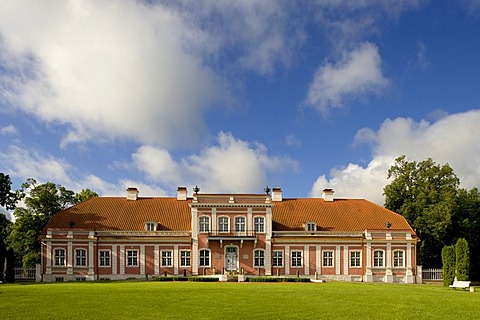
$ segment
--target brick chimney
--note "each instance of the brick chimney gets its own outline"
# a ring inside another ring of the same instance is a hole
[[[178,187],[177,190],[177,200],[187,200],[187,188],[185,187]]]
[[[137,188],[135,187],[128,187],[126,191],[127,191],[127,200],[137,200],[139,192]]]
[[[332,188],[324,188],[322,192],[322,198],[323,198],[325,202],[333,202],[334,200],[334,195],[333,197],[334,191]]]
[[[272,201],[282,201],[282,189],[279,187],[273,187],[271,193],[272,191]]]

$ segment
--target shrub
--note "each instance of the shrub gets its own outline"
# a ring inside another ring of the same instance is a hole
[[[153,280],[156,281],[188,281],[188,278],[186,277],[176,276],[168,277],[162,276],[158,276],[160,277],[154,277]]]
[[[456,261],[455,254],[455,250],[456,252],[455,246],[451,245],[453,246],[444,246],[441,253],[442,257],[443,273],[443,284],[444,286],[448,286],[453,283],[453,282],[455,275]]]
[[[469,276],[470,255],[469,251],[468,242],[463,238],[459,238],[455,246],[456,251],[456,273],[455,273],[457,280],[461,281],[468,280]]]
[[[189,276],[188,281],[195,282],[218,282],[219,280],[219,278],[215,277],[190,277]]]
[[[246,279],[246,282],[310,282],[310,278],[298,278],[280,277],[250,277]]]

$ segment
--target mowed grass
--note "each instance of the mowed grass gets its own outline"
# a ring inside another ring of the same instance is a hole
[[[86,283],[17,284],[0,284],[0,319],[198,319],[361,319],[480,319],[480,292],[457,291],[439,286],[421,285],[376,284],[335,282],[319,283],[218,283],[166,282],[108,282]]]

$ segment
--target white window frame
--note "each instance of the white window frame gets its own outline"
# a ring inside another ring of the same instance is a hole
[[[283,250],[273,250],[272,257],[272,266],[275,267],[283,267],[284,255],[284,254]]]
[[[145,222],[145,231],[156,231],[157,229],[157,227],[158,223],[154,221],[149,221]]]
[[[376,268],[383,268],[385,265],[385,251],[381,249],[375,249],[373,252],[373,267]],[[381,255],[378,255],[379,254]]]
[[[350,267],[353,268],[361,268],[362,264],[362,251],[360,250],[351,250],[350,253]],[[355,257],[352,255],[356,255]]]
[[[167,250],[161,250],[161,266],[164,267],[172,267],[173,265],[173,250],[165,249]]]
[[[210,217],[208,216],[200,216],[199,219],[199,233],[206,233],[210,232]]]
[[[189,250],[180,250],[180,266],[183,267],[190,267],[191,265],[191,251]]]
[[[98,255],[98,260],[99,258],[98,265],[100,267],[110,267],[111,265],[111,252],[110,250],[100,249]]]
[[[291,253],[291,267],[294,268],[302,267],[303,265],[303,251],[301,250],[292,250]]]
[[[84,248],[79,248],[75,249],[75,266],[80,267],[86,267],[87,265],[87,250]],[[82,253],[84,254],[81,254]]]
[[[397,249],[393,250],[393,267],[396,268],[401,268],[405,267],[405,251],[401,249]],[[399,257],[395,255],[400,254],[401,254]]]
[[[257,233],[264,233],[265,231],[265,217],[261,216],[255,216],[254,219],[254,231]]]
[[[200,249],[199,252],[199,266],[202,267],[210,267],[211,259],[211,250],[209,249]],[[207,263],[204,262],[209,262]],[[206,252],[206,256],[205,254]]]
[[[322,253],[322,267],[330,268],[331,266],[333,269],[334,265],[334,262],[335,254],[334,250],[323,250]]]
[[[253,263],[254,267],[264,267],[265,265],[265,250],[261,249],[255,249],[253,253],[254,253],[254,259]]]
[[[305,231],[312,232],[317,231],[317,226],[316,222],[306,222],[305,225]]]
[[[127,249],[125,255],[126,253],[126,258],[125,260],[127,267],[137,267],[138,265],[138,250],[136,249]]]
[[[221,233],[226,233],[230,232],[230,218],[227,216],[220,216],[217,218],[218,226],[218,232]],[[226,231],[224,227],[224,226],[226,226]]]
[[[235,232],[236,233],[245,233],[246,231],[246,217],[244,216],[237,216],[234,218]]]
[[[66,258],[66,250],[63,248],[54,248],[54,266],[65,266]]]

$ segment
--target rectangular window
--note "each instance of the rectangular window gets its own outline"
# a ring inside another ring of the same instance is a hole
[[[396,250],[393,252],[394,256],[393,258],[394,267],[404,267],[404,251],[400,250]]]
[[[155,231],[156,229],[156,223],[152,222],[147,222],[145,225],[146,231]]]
[[[199,218],[199,232],[209,232],[210,230],[210,218],[207,216],[202,216],[200,217]]]
[[[254,253],[254,267],[263,267],[264,265],[264,250],[255,250]]]
[[[305,228],[306,226],[306,231],[317,231],[316,224],[315,222],[310,222],[306,223]]]
[[[273,266],[276,267],[282,267],[283,265],[283,251],[273,251]]]
[[[76,266],[85,266],[87,265],[86,258],[86,250],[84,249],[77,249],[75,250],[75,254],[76,260],[75,258]]]
[[[210,265],[210,251],[205,249],[201,250],[200,249],[199,256],[199,266],[204,267],[209,267]]]
[[[110,251],[108,250],[99,250],[99,266],[104,266],[102,267],[109,266],[110,266]]]
[[[127,266],[138,266],[138,251],[136,250],[127,250]]]
[[[384,251],[382,250],[375,250],[374,253],[374,267],[383,267],[384,265]]]
[[[57,266],[65,266],[65,250],[63,249],[55,249],[54,252],[54,265]]]
[[[225,216],[218,218],[218,231],[221,232],[229,232],[229,218]]]
[[[245,217],[235,217],[235,232],[245,232],[245,221],[246,221]]]
[[[291,266],[294,267],[301,267],[302,265],[302,251],[292,251],[291,254]]]
[[[180,266],[183,267],[189,267],[191,264],[191,252],[189,251],[180,251]]]
[[[171,250],[164,250],[162,251],[161,252],[161,265],[164,267],[168,267],[172,266],[172,254],[173,254]]]
[[[361,251],[350,251],[350,267],[361,267]]]
[[[255,232],[265,232],[265,221],[264,217],[255,217],[254,220],[254,228]]]
[[[333,258],[334,252],[330,250],[328,251],[323,251],[323,262],[322,266],[325,267],[332,267],[334,266],[333,262]]]

